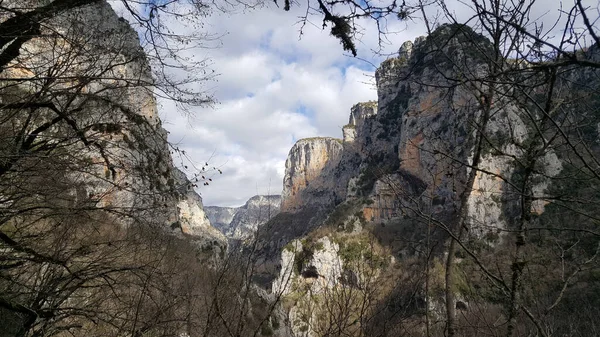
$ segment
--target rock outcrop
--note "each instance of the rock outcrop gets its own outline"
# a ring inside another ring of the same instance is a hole
[[[285,174],[283,183],[283,187],[281,209],[282,212],[292,212],[308,205],[330,205],[336,203],[336,198],[334,190],[335,183],[328,178],[334,168],[339,164],[341,157],[343,148],[342,141],[334,138],[320,137],[301,139],[291,149],[285,164]]]
[[[208,218],[202,203],[202,198],[193,189],[193,184],[187,178],[183,172],[175,168],[173,172],[179,189],[179,193],[177,205],[177,222],[171,225],[172,228],[178,226],[183,234],[194,238],[205,245],[212,245],[220,247],[219,252],[226,249],[227,245],[226,239],[220,231],[212,225]]]
[[[150,68],[136,31],[124,20],[117,16],[109,4],[103,1],[97,1],[90,4],[62,12],[43,25],[41,34],[35,35],[23,44],[18,54],[4,70],[2,75],[15,83],[10,90],[3,90],[0,100],[6,106],[29,103],[39,105],[34,115],[27,117],[28,109],[16,109],[11,118],[14,125],[22,125],[24,130],[36,130],[32,137],[54,138],[69,144],[63,150],[77,155],[76,160],[70,160],[70,166],[63,166],[65,179],[69,180],[69,187],[63,192],[76,196],[74,203],[86,203],[103,210],[123,226],[136,222],[162,226],[196,238],[200,244],[226,246],[226,240],[218,231],[211,227],[204,213],[201,199],[183,173],[174,167],[168,145],[166,132],[161,125],[153,92],[154,83]],[[45,168],[60,165],[49,160],[39,160],[39,176],[43,176]],[[54,76],[52,82],[44,83],[47,74]],[[16,151],[4,147],[2,151]]]
[[[266,287],[270,287],[270,283],[276,276],[281,249],[290,241],[306,234],[321,223],[327,215],[345,196],[346,188],[343,179],[332,179],[332,176],[338,176],[344,148],[343,140],[327,137],[318,137],[299,140],[291,149],[286,160],[280,213],[271,219],[266,225],[268,230],[259,233],[260,246],[258,253],[262,260],[262,268],[256,276],[257,282]]]
[[[562,183],[560,179],[569,163],[570,154],[558,147],[547,146],[532,152],[531,143],[542,142],[540,132],[546,132],[549,138],[561,133],[536,130],[532,125],[530,107],[521,106],[512,87],[480,80],[490,78],[489,58],[492,49],[490,41],[463,25],[443,25],[429,36],[404,43],[397,57],[384,61],[376,72],[378,102],[357,103],[351,110],[348,124],[343,127],[343,140],[341,144],[332,139],[301,140],[291,149],[286,165],[282,212],[273,222],[269,254],[279,250],[280,254],[270,291],[294,301],[287,311],[295,336],[320,336],[319,324],[328,319],[327,307],[332,294],[367,291],[362,283],[368,273],[370,281],[383,282],[382,275],[391,275],[405,268],[410,269],[411,258],[418,255],[416,242],[423,242],[426,234],[434,270],[430,286],[443,287],[443,263],[451,228],[466,228],[463,239],[476,251],[501,246],[520,220],[519,212],[535,214],[532,224],[543,218],[551,198],[549,192]],[[441,314],[442,298],[432,299],[428,304],[421,298],[422,288],[413,289],[414,311],[428,307],[432,313]],[[565,96],[572,83],[594,81],[590,71],[568,74],[569,79],[558,81]],[[525,164],[534,153],[535,157],[528,173],[528,185],[520,185]],[[527,188],[531,202],[529,209],[523,210],[519,188]],[[401,292],[381,290],[381,298],[403,301]],[[461,310],[468,310],[467,301],[457,292]],[[595,123],[589,130],[591,140],[598,135]],[[600,55],[586,50],[582,57],[591,59]],[[598,117],[588,116],[580,118],[593,120]],[[588,90],[584,83],[578,90]],[[318,204],[322,213],[314,211]]]

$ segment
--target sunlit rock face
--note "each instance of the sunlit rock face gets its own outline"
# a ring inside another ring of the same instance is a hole
[[[349,125],[353,125],[359,129],[363,127],[367,119],[372,117],[377,114],[377,102],[371,101],[370,102],[358,103],[354,105],[351,109],[349,120]]]
[[[23,45],[18,56],[3,70],[2,77],[18,80],[10,95],[0,97],[3,104],[24,101],[32,98],[54,106],[69,116],[69,123],[55,123],[43,136],[72,139],[67,151],[76,155],[72,170],[67,166],[65,174],[74,190],[65,192],[75,196],[74,203],[87,203],[106,210],[121,224],[126,226],[134,222],[163,226],[177,233],[194,237],[200,242],[216,242],[222,246],[226,244],[224,237],[210,225],[204,213],[200,196],[194,192],[192,183],[173,165],[165,131],[158,116],[156,101],[153,94],[154,82],[150,68],[136,31],[124,20],[118,17],[109,4],[102,0],[92,4],[69,10],[43,23],[41,35],[32,38]],[[29,121],[32,128],[56,117],[56,110],[40,107],[35,118]],[[27,118],[24,111],[14,115],[14,121],[17,125]],[[52,82],[44,82],[47,74],[57,77]],[[39,163],[40,171],[47,164]]]
[[[222,233],[216,228],[212,226],[206,213],[202,203],[202,198],[191,187],[192,185],[183,172],[175,168],[173,172],[179,189],[176,218],[182,233],[212,245],[221,246],[221,249],[226,249],[226,239]]]
[[[319,137],[317,138],[301,139],[293,146],[288,155],[285,166],[285,174],[283,183],[283,187],[281,209],[282,212],[293,212],[305,206],[312,205],[329,205],[335,202],[333,192],[336,183],[329,178],[332,171],[339,163],[342,153],[343,148],[342,141],[334,138]]]
[[[253,238],[260,226],[264,224],[280,212],[281,198],[279,195],[258,195],[249,199],[243,206],[235,208],[210,206],[205,207],[210,222],[224,234],[228,239],[239,240],[248,240]]]
[[[363,158],[368,155],[366,152],[368,146],[373,144],[370,137],[375,126],[374,122],[378,111],[377,102],[370,101],[355,104],[351,109],[348,124],[343,127],[343,139],[346,146],[345,152],[357,151],[360,152]]]
[[[317,249],[312,248],[310,257],[302,257],[302,254],[306,249],[299,240],[294,240],[282,253],[282,268],[280,276],[274,281],[271,292],[277,296],[293,296],[298,297],[295,305],[291,307],[288,316],[291,323],[290,327],[294,336],[304,336],[317,337],[321,335],[316,330],[313,325],[318,323],[323,317],[322,308],[316,305],[316,298],[325,296],[335,288],[342,276],[344,268],[344,261],[339,255],[340,249],[339,245],[326,236],[316,242]],[[306,260],[298,261],[303,258]]]
[[[345,192],[346,186],[340,173],[341,161],[345,146],[341,139],[320,137],[299,140],[292,148],[289,153],[286,161],[280,212],[270,219],[263,230],[257,231],[259,244],[257,255],[261,257],[262,265],[255,278],[258,283],[265,287],[270,288],[271,283],[278,273],[281,249],[289,242],[306,234],[320,224],[334,207],[345,198]]]

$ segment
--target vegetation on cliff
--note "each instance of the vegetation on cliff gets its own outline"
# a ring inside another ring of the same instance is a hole
[[[354,167],[346,201],[329,210],[330,218],[351,219],[355,211],[346,214],[350,199],[356,201],[369,223],[361,230],[367,236],[373,235],[400,271],[390,283],[377,283],[382,289],[391,284],[399,286],[377,298],[374,311],[366,310],[353,317],[357,309],[346,291],[362,292],[366,289],[340,281],[316,292],[313,281],[303,281],[310,286],[292,288],[292,298],[300,304],[290,309],[290,317],[298,318],[297,329],[310,336],[327,335],[332,327],[352,336],[467,336],[494,335],[511,336],[596,335],[598,331],[591,318],[574,313],[599,311],[598,297],[591,294],[600,282],[596,276],[598,269],[597,197],[598,143],[598,44],[595,27],[587,17],[587,9],[578,1],[573,7],[561,42],[551,41],[539,31],[528,30],[530,9],[524,2],[473,3],[475,24],[463,25],[447,11],[450,24],[439,26],[427,38],[416,41],[412,50],[400,59],[386,61],[378,71],[379,111],[365,130],[357,130],[352,146],[346,146],[340,164]],[[335,255],[342,265],[350,261],[369,261],[358,242],[339,244]],[[294,258],[302,260],[301,267],[319,275],[332,268],[313,262],[315,252],[310,245]],[[338,235],[323,222],[322,227],[313,230],[304,237],[312,242]],[[584,29],[574,32],[575,18],[582,19]],[[594,44],[585,46],[584,35],[589,33]],[[336,294],[326,301],[321,298],[323,293]],[[359,163],[349,153],[358,151]],[[393,155],[384,151],[397,145]],[[303,280],[300,272],[291,282]],[[376,170],[389,164],[390,170]]]
[[[319,336],[591,336],[600,334],[595,318],[600,312],[600,282],[598,214],[600,179],[599,46],[597,18],[578,0],[566,14],[562,36],[553,37],[533,20],[529,1],[472,1],[473,18],[464,25],[441,3],[447,24],[433,26],[426,3],[417,3],[430,34],[400,56],[385,62],[377,73],[379,88],[378,114],[370,116],[356,131],[353,145],[330,139],[315,158],[305,149],[298,149],[303,165],[315,159],[317,169],[289,167],[289,195],[298,196],[290,207],[270,220],[242,250],[228,251],[215,235],[192,235],[182,227],[180,203],[196,183],[176,179],[164,133],[156,111],[154,93],[184,104],[210,104],[212,99],[194,90],[190,83],[207,77],[174,81],[165,68],[189,69],[173,43],[186,39],[171,33],[159,18],[165,15],[184,17],[166,2],[123,2],[146,34],[142,40],[100,0],[22,1],[0,5],[0,317],[3,336],[248,336],[284,334]],[[367,2],[318,1],[314,7],[346,49],[355,54],[354,20],[366,16],[380,23],[393,14],[402,18],[413,13],[407,5],[394,2],[380,7]],[[279,271],[280,289],[269,294],[255,285],[271,283]],[[207,15],[205,4],[192,0],[192,20]],[[205,218],[198,205],[186,209],[201,222]],[[335,9],[350,4],[349,13],[340,15]],[[277,265],[280,251],[288,259]],[[324,142],[320,137],[303,142]]]

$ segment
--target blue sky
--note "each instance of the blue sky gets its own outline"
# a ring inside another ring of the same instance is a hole
[[[313,18],[314,25],[307,25],[300,39],[298,18],[305,10],[295,5],[289,13],[273,5],[267,5],[254,11],[214,12],[203,20],[203,30],[220,35],[217,48],[189,51],[192,58],[212,60],[211,68],[219,74],[215,81],[203,83],[203,89],[211,92],[219,102],[213,107],[194,107],[189,115],[178,112],[173,103],[161,100],[159,110],[164,126],[170,133],[169,140],[185,150],[190,160],[200,167],[206,162],[222,170],[223,174],[216,174],[212,183],[198,189],[206,205],[239,206],[255,194],[281,194],[285,160],[289,150],[298,139],[317,136],[341,137],[341,127],[347,123],[351,105],[359,102],[377,99],[374,87],[374,66],[386,58],[372,53],[378,48],[376,28],[372,22],[363,22],[364,36],[358,43],[358,56],[366,61],[351,57],[343,51],[339,42],[321,29],[320,18]],[[404,41],[411,40],[425,33],[425,27],[419,19],[407,22],[390,22],[388,28],[396,34],[389,35],[383,53],[393,55]],[[544,5],[557,3],[552,0],[540,1],[540,13],[547,19],[555,17],[556,10]],[[457,5],[449,7],[460,17],[468,17],[469,11]],[[118,12],[118,2],[111,2]]]

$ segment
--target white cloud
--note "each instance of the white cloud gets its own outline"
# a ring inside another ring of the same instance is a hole
[[[298,17],[304,14],[304,8],[294,7],[288,13],[272,5],[254,11],[226,13],[216,12],[206,18],[203,29],[222,35],[220,49],[188,50],[185,56],[196,58],[211,58],[216,72],[220,74],[216,83],[210,83],[219,102],[214,108],[194,108],[192,118],[176,113],[172,103],[163,102],[160,112],[170,133],[170,140],[177,143],[200,168],[206,161],[223,171],[222,175],[212,172],[214,180],[209,186],[199,186],[206,205],[241,205],[254,194],[281,193],[285,158],[289,150],[297,139],[313,136],[328,136],[341,137],[341,126],[347,123],[350,107],[358,102],[376,99],[376,93],[373,87],[373,68],[368,61],[376,65],[384,58],[371,53],[378,48],[377,28],[372,20],[363,22],[364,36],[357,45],[360,57],[366,58],[368,62],[347,56],[336,39],[320,28],[320,18],[314,17],[314,25],[307,25],[300,40]],[[411,22],[390,21],[388,30],[397,33],[386,35],[383,53],[394,54],[402,43],[425,33],[423,22],[417,19]],[[450,9],[463,17],[469,15],[462,4],[448,2]],[[173,29],[189,29],[176,24]],[[555,17],[555,13],[546,16]]]
[[[312,26],[306,29],[302,39],[298,40],[297,12],[288,13],[276,8],[264,8],[257,11],[233,15],[217,14],[210,17],[207,26],[216,31],[227,31],[222,40],[222,48],[207,51],[213,61],[214,68],[220,75],[215,85],[215,96],[221,102],[213,108],[195,108],[191,117],[165,112],[172,111],[172,103],[164,102],[160,112],[170,133],[170,140],[179,143],[179,147],[185,150],[188,157],[200,167],[206,162],[222,170],[224,174],[210,173],[214,181],[208,186],[199,186],[205,205],[239,205],[255,194],[281,193],[285,159],[294,142],[302,138],[316,136],[328,136],[341,137],[341,126],[347,123],[350,107],[360,101],[375,99],[376,93],[368,82],[372,80],[373,72],[367,63],[345,56],[338,41],[324,32]],[[190,174],[193,166],[187,165]]]

